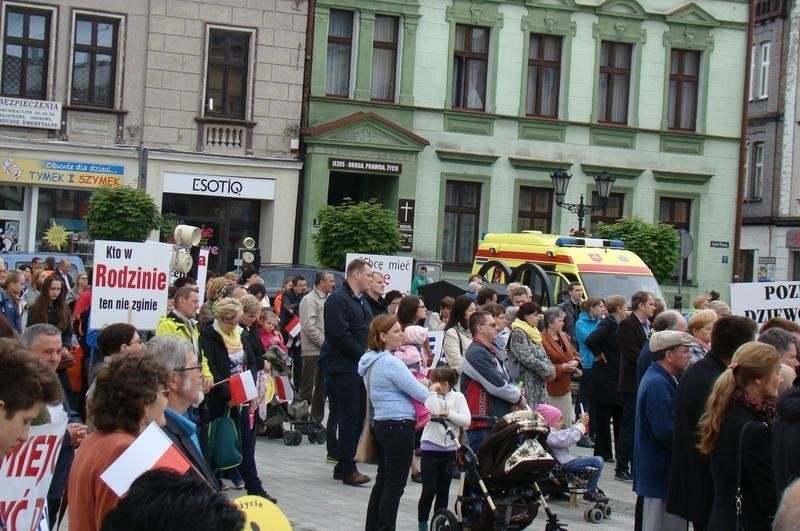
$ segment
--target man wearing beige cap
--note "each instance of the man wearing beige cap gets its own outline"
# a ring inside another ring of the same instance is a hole
[[[664,330],[653,334],[649,341],[653,361],[642,379],[637,393],[634,444],[634,467],[633,489],[643,500],[642,528],[651,531],[685,531],[687,527],[686,521],[665,511],[665,501],[667,493],[674,422],[674,402],[678,383],[676,377],[688,365],[690,348],[693,338],[688,333],[674,330]]]

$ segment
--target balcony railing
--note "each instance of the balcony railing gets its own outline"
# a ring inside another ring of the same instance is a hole
[[[222,154],[241,155],[249,155],[253,154],[252,143],[252,133],[256,123],[244,120],[238,120],[219,118],[198,117],[194,119],[198,125],[197,143],[196,147],[197,151]]]

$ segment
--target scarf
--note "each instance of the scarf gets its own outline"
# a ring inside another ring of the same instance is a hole
[[[759,420],[766,424],[767,426],[772,427],[776,416],[776,407],[774,403],[764,400],[760,401],[742,391],[735,393],[734,398],[735,402],[753,411],[758,416]]]
[[[540,331],[525,321],[518,318],[513,321],[511,325],[512,329],[519,329],[523,330],[529,339],[536,344],[542,344],[542,336]]]
[[[213,329],[218,332],[222,338],[229,352],[229,353],[234,351],[243,349],[241,338],[242,329],[238,326],[235,327],[229,335],[220,327],[218,319],[213,322]]]

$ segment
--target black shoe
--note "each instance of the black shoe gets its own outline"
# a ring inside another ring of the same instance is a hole
[[[591,493],[586,491],[583,495],[583,500],[598,503],[608,503],[609,499],[607,496],[605,496],[599,489]]]
[[[594,443],[590,437],[586,434],[585,433],[577,443],[576,443],[578,447],[587,448],[594,448]]]
[[[253,495],[261,497],[269,501],[274,504],[277,504],[277,499],[268,494],[266,490],[260,490],[262,491],[248,492],[248,495]]]
[[[339,469],[334,468],[333,475],[333,479],[336,480],[341,480],[345,477],[344,476],[341,470]]]
[[[622,472],[617,472],[613,478],[619,481],[630,482],[634,481],[630,473],[626,471],[620,471]]]
[[[346,485],[354,486],[358,486],[362,485],[371,481],[370,477],[364,474],[362,474],[356,471],[357,472],[353,472],[342,478],[342,483]]]

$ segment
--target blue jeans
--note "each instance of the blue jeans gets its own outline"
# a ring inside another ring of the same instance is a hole
[[[366,518],[365,531],[395,531],[399,504],[406,485],[414,449],[415,420],[378,420],[373,423],[373,435],[378,448],[378,467],[376,479],[370,496]]]
[[[239,431],[241,439],[242,461],[236,471],[232,471],[231,478],[235,481],[237,473],[244,481],[246,490],[248,494],[256,495],[265,491],[259,478],[254,455],[255,451],[255,434],[253,429],[250,425],[248,406],[244,405],[231,408],[231,417],[234,421]]]
[[[598,483],[603,467],[603,458],[596,456],[584,457],[576,458],[563,465],[564,468],[571,472],[576,474],[582,472],[587,467],[591,467],[596,469],[596,471],[588,476],[587,481],[587,492],[595,492],[597,488]]]
[[[491,432],[491,428],[478,428],[474,429],[467,430],[467,434],[470,448],[477,454],[478,450],[480,446],[489,434]]]

